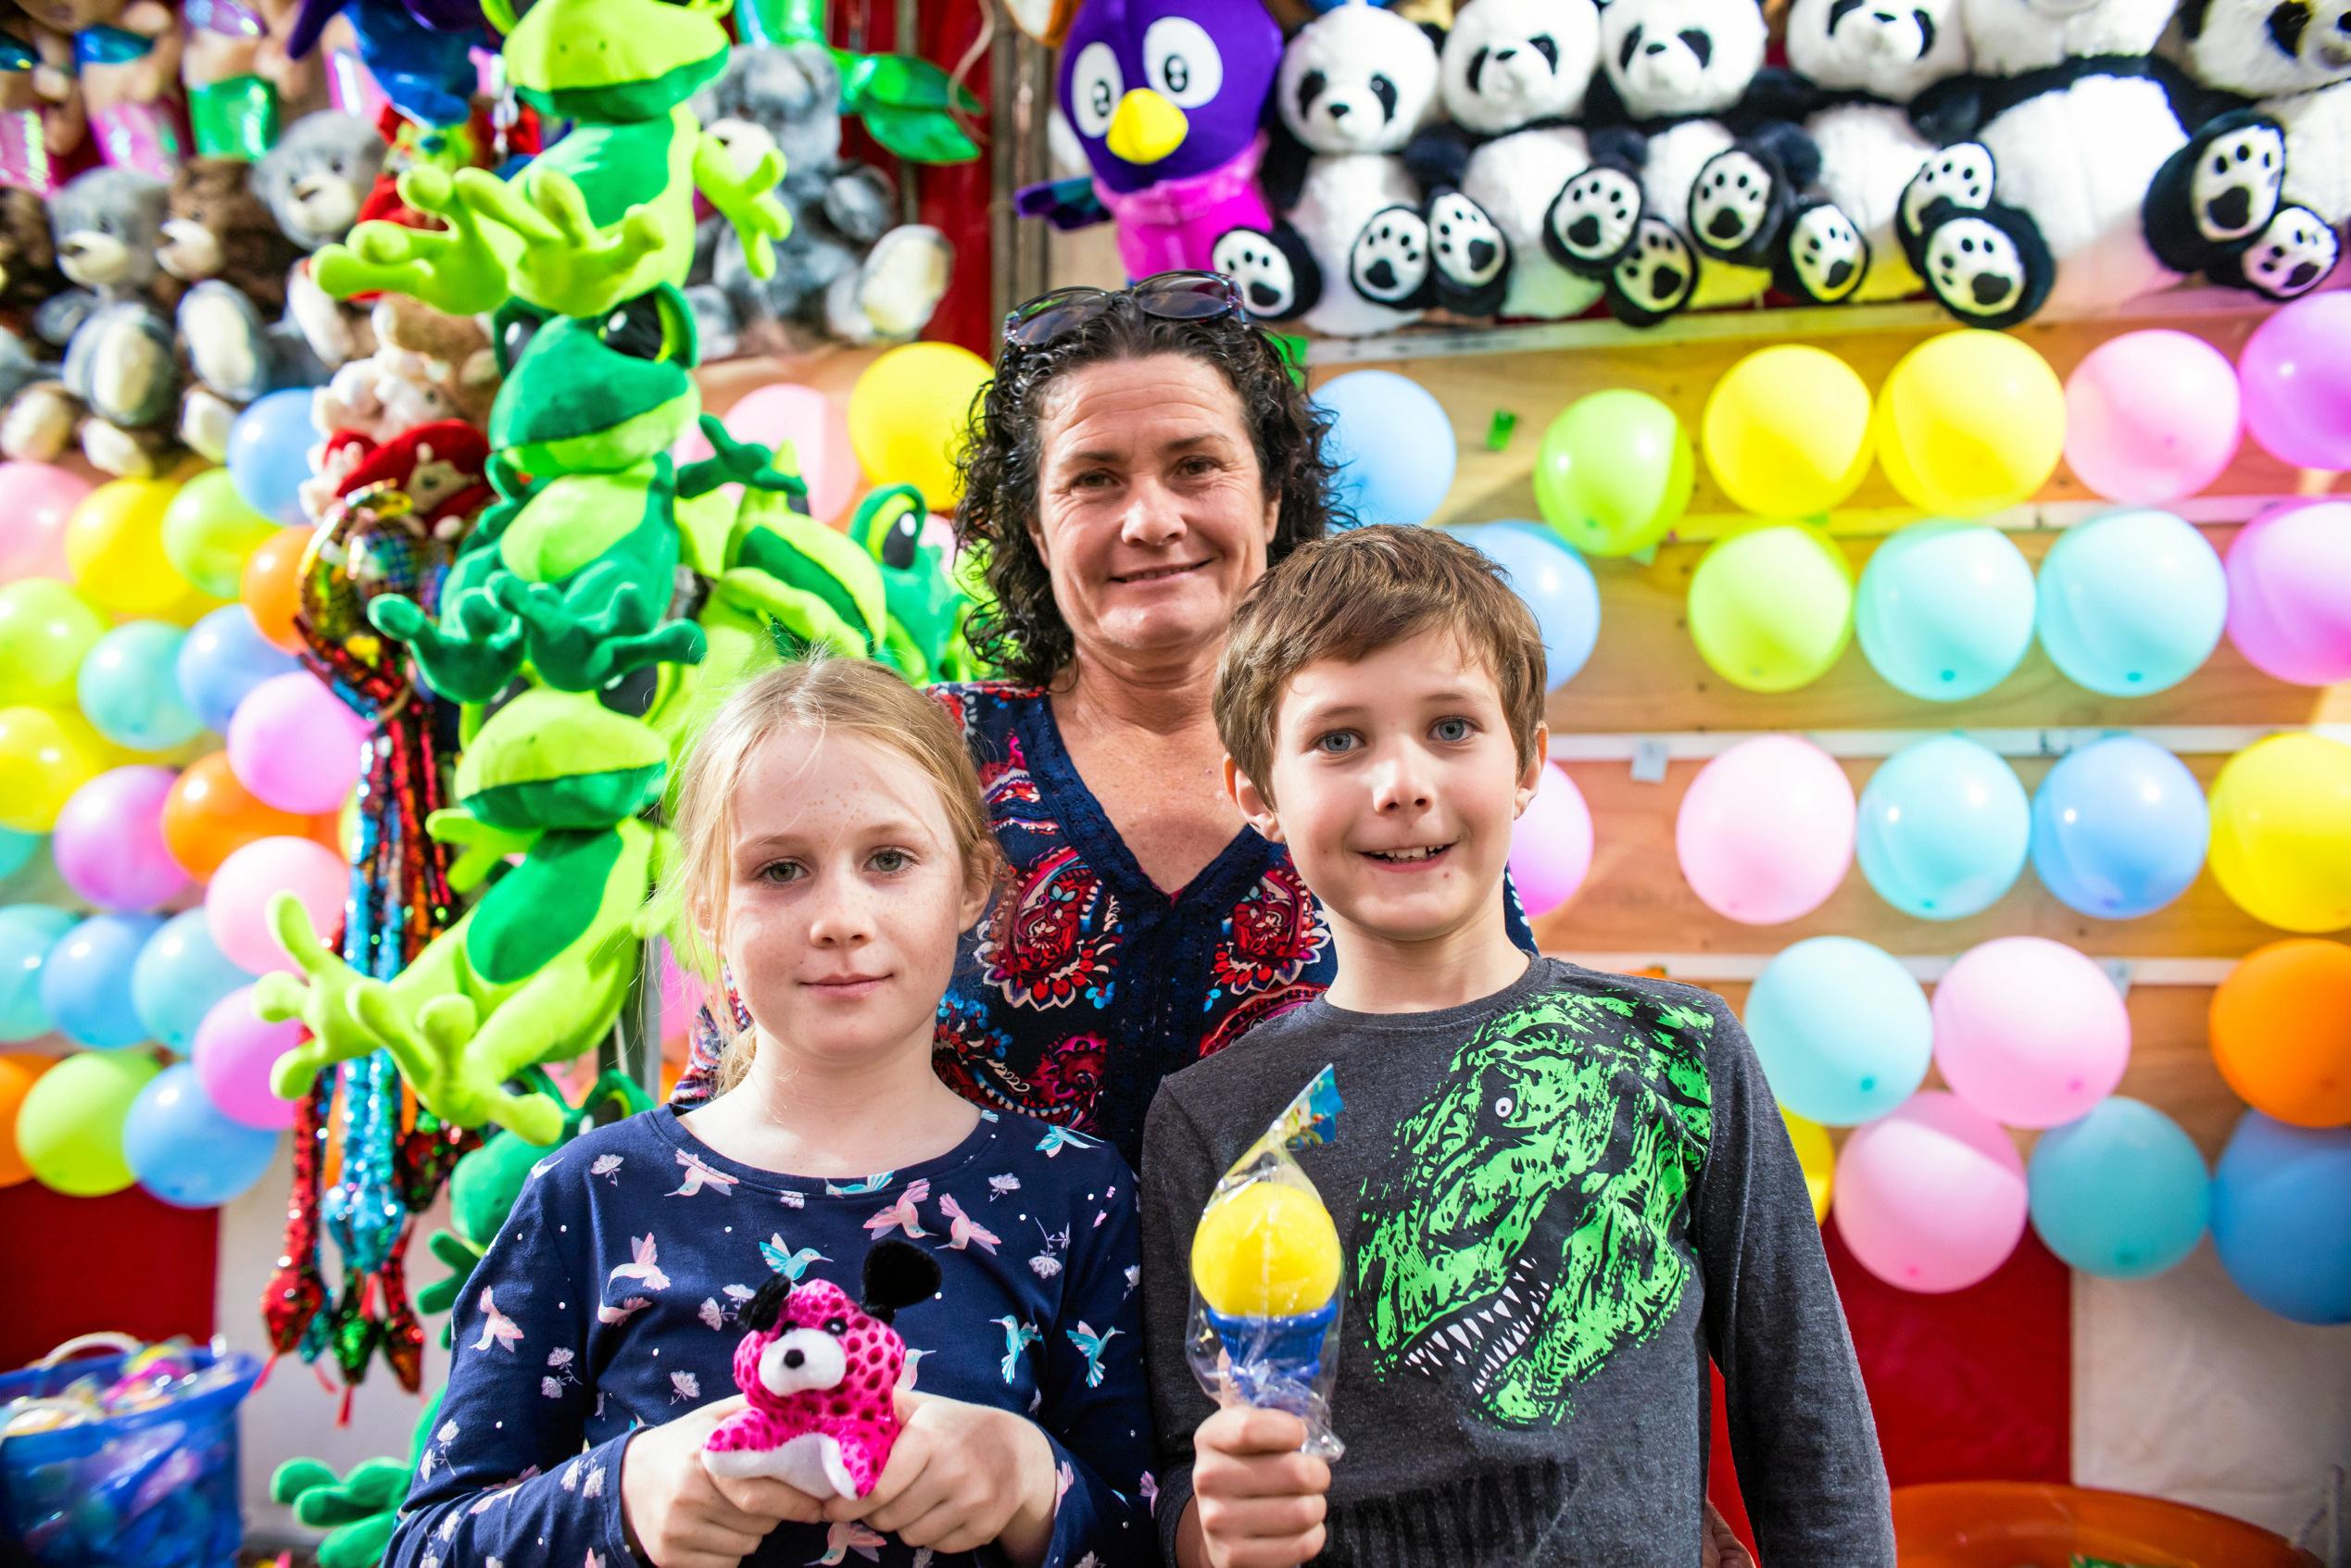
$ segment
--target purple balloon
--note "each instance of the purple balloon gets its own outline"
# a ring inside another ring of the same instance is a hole
[[[154,909],[187,887],[190,880],[167,848],[161,828],[163,809],[176,777],[172,770],[149,764],[118,768],[94,777],[68,800],[56,824],[51,851],[60,875],[78,896],[102,909],[128,911]]]
[[[2278,680],[2320,687],[2351,679],[2351,501],[2316,500],[2268,510],[2244,528],[2232,542],[2225,563],[2228,585],[2227,632],[2232,643],[2251,664]]]
[[[311,816],[338,809],[358,777],[368,728],[355,711],[307,670],[272,677],[254,687],[239,704],[227,730],[226,747],[233,772],[258,799],[280,809]]]
[[[2277,458],[2296,468],[2332,470],[2351,470],[2351,357],[2343,350],[2351,340],[2351,295],[2332,291],[2307,296],[2277,309],[2251,335],[2239,359],[2245,425],[2257,443]]]
[[[295,1102],[280,1098],[270,1090],[270,1073],[277,1058],[300,1044],[305,1033],[300,1022],[265,1022],[254,1016],[252,985],[233,990],[211,1007],[197,1028],[191,1048],[191,1059],[205,1093],[222,1114],[245,1126],[279,1131],[293,1126],[296,1109]]]

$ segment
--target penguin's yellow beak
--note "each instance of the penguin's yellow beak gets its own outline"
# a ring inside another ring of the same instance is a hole
[[[1145,87],[1127,91],[1115,108],[1104,142],[1110,153],[1125,162],[1141,165],[1159,162],[1181,145],[1188,132],[1188,122],[1183,111],[1159,93]]]

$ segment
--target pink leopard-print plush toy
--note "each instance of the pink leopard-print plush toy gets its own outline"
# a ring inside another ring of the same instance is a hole
[[[780,1273],[765,1282],[740,1315],[748,1329],[734,1354],[734,1374],[748,1406],[718,1424],[706,1442],[702,1462],[714,1477],[773,1477],[812,1497],[865,1497],[883,1473],[899,1429],[894,1395],[904,1363],[906,1347],[891,1323],[896,1311],[928,1298],[939,1288],[937,1262],[919,1248],[894,1238],[875,1246],[864,1262],[861,1302],[823,1279],[795,1285]]]

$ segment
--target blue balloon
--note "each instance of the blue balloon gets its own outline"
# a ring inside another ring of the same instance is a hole
[[[1980,912],[1996,902],[2015,882],[2025,862],[2030,836],[2030,809],[2024,788],[2009,763],[1987,747],[1960,736],[1937,736],[1907,746],[1882,763],[1862,791],[1856,827],[1855,857],[1872,889],[1896,909],[1923,920],[1955,920]]]
[[[308,452],[321,436],[311,416],[312,392],[308,388],[291,388],[265,395],[239,412],[229,433],[225,460],[231,481],[240,496],[258,513],[290,526],[306,521],[299,497],[299,485],[310,476]]]
[[[79,922],[76,915],[66,909],[40,904],[19,904],[0,909],[0,1043],[15,1044],[35,1039],[52,1029],[51,1015],[42,1000],[42,975],[47,957],[58,942]]]
[[[135,751],[157,751],[177,746],[195,737],[204,726],[181,695],[175,674],[178,658],[187,633],[162,621],[133,621],[102,634],[85,656],[77,672],[77,692],[82,714],[106,739]]]
[[[212,1208],[239,1197],[261,1180],[276,1156],[277,1133],[245,1126],[225,1116],[208,1100],[192,1063],[179,1062],[166,1068],[139,1090],[123,1124],[123,1152],[132,1173],[148,1191],[167,1202],[184,1208]]]
[[[2109,696],[2134,696],[2163,691],[2192,675],[2218,646],[2225,625],[2227,580],[2219,555],[2195,529],[2175,515],[2155,510],[2133,510],[2106,516],[2068,530],[2045,556],[2040,577],[2036,625],[2043,643],[2060,672],[2078,684]]]
[[[2144,916],[2172,903],[2192,884],[2203,864],[2209,834],[2209,813],[2202,786],[2180,759],[2152,742],[2128,735],[2108,737],[2070,752],[2053,767],[2033,796],[2030,855],[2035,873],[2051,893],[2068,907],[2092,917],[2118,920]]]
[[[2074,1269],[2106,1278],[2136,1279],[2158,1274],[2177,1265],[2195,1248],[2209,1215],[2209,1180],[2202,1156],[2188,1135],[2164,1112],[2135,1099],[2116,1096],[2100,1102],[2083,1118],[2043,1133],[2035,1145],[2028,1169],[2030,1211],[2035,1228],[2054,1253]]]
[[[163,924],[159,916],[108,912],[84,920],[65,934],[51,949],[40,973],[40,998],[54,1028],[82,1045],[95,1048],[119,1048],[149,1038],[132,1000],[131,976],[140,952]]]
[[[299,659],[264,640],[243,605],[229,605],[205,615],[187,634],[179,648],[175,664],[176,685],[186,705],[205,728],[224,734],[236,707],[253,688],[268,679],[302,669]]]
[[[1856,632],[1865,656],[1882,679],[1910,696],[1935,701],[1959,701],[1991,690],[2017,668],[2030,646],[2036,612],[2033,571],[2017,546],[1997,530],[1980,524],[1930,521],[1907,526],[1879,545],[1863,571],[1854,598]]]
[[[2250,1110],[2240,1122],[2219,1162],[2213,1185],[2211,1224],[2214,1243],[2223,1267],[2247,1297],[2282,1317],[2314,1324],[2351,1323],[2351,1128],[2308,1129],[2282,1123]]]
[[[1923,1081],[1931,1057],[1932,1027],[1930,1006],[1918,982],[1884,950],[1849,936],[1820,936],[1795,943],[1776,956],[1750,990],[1743,1022],[1778,1102],[1797,1114],[1826,1125],[1854,1125],[1891,1112],[1909,1098]]]
[[[46,835],[0,827],[0,880],[12,876],[26,867],[43,848],[46,841]]]
[[[221,954],[209,935],[204,909],[198,907],[171,917],[141,950],[130,978],[132,1006],[145,1035],[183,1054],[189,1050],[197,1026],[214,1003],[255,978]]]
[[[1479,550],[1508,572],[1510,583],[1534,616],[1545,649],[1547,687],[1555,691],[1582,669],[1596,646],[1600,629],[1601,603],[1596,579],[1578,553],[1548,529],[1537,524],[1513,521],[1454,527],[1446,531]]]
[[[1442,502],[1453,481],[1459,455],[1451,422],[1441,404],[1415,381],[1391,370],[1368,370],[1347,372],[1326,383],[1314,394],[1314,402],[1332,419],[1325,450],[1337,471],[1336,496],[1358,524],[1425,522]]]

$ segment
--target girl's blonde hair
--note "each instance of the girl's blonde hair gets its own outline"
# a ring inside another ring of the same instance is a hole
[[[694,741],[680,771],[671,816],[673,842],[657,897],[680,963],[714,985],[710,1011],[725,1043],[719,1076],[722,1089],[738,1083],[749,1066],[756,1036],[739,1027],[719,984],[735,819],[733,801],[756,751],[773,736],[789,730],[848,734],[904,758],[933,781],[949,822],[968,888],[992,885],[1003,862],[989,828],[975,771],[958,725],[943,706],[878,662],[818,655],[763,671],[730,691]]]

